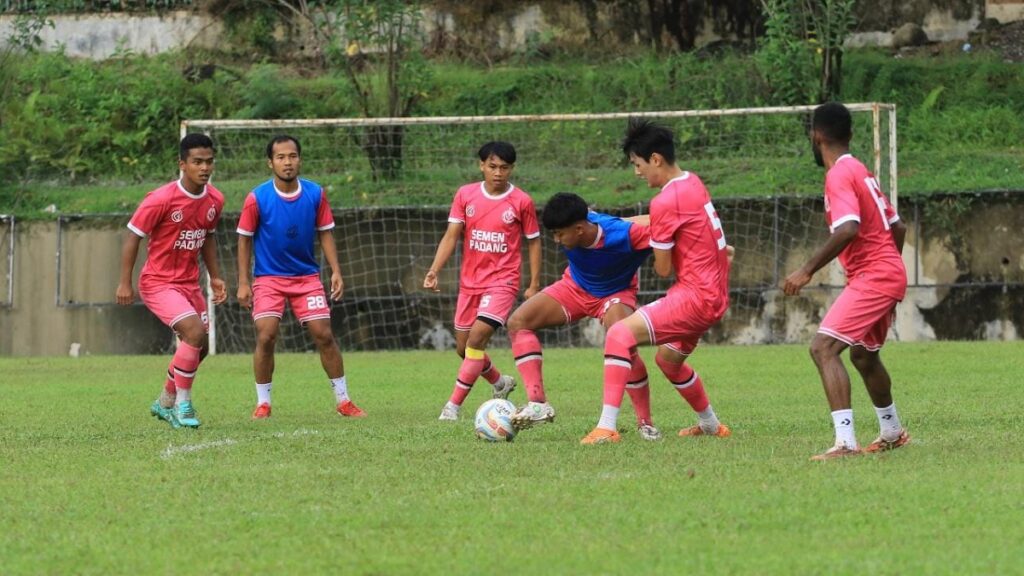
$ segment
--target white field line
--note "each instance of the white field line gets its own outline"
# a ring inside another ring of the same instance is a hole
[[[192,453],[215,448],[237,445],[240,441],[230,438],[225,439],[194,444],[188,444],[177,446],[170,444],[160,454],[161,459],[167,460],[178,455]],[[272,435],[275,438],[285,438],[298,437],[312,435],[319,435],[321,431],[313,429],[298,429],[290,433],[277,432]]]

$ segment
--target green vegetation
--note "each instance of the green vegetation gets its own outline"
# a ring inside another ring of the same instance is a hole
[[[65,212],[123,210],[134,207],[142,193],[174,175],[179,122],[187,118],[351,117],[362,114],[342,71],[307,78],[301,71],[274,64],[215,68],[212,78],[198,79],[194,60],[182,54],[147,57],[126,53],[103,63],[76,61],[59,54],[34,54],[12,59],[8,71],[11,95],[0,106],[0,211],[38,217],[41,208],[52,203]],[[881,51],[848,52],[843,61],[842,100],[895,102],[898,106],[900,194],[1021,188],[1024,165],[1024,67],[984,54],[896,58]],[[475,115],[694,109],[759,106],[775,102],[753,59],[733,54],[704,58],[689,53],[664,56],[641,55],[584,62],[578,59],[514,61],[490,69],[432,60],[414,116]],[[701,132],[682,144],[687,165],[703,175],[716,195],[762,195],[784,193],[819,193],[820,178],[798,138],[792,152],[760,154],[777,145],[743,124],[720,128],[738,141],[730,144],[763,161],[738,163],[714,147],[701,154]],[[573,146],[585,152],[582,168],[572,161],[560,172],[569,178],[557,185],[533,185],[539,200],[570,185],[602,205],[633,203],[649,196],[624,169],[614,145],[615,132],[603,140],[551,138],[551,146]],[[458,178],[452,177],[463,163],[472,175],[471,153],[445,161],[444,171],[422,188],[347,172],[308,172],[327,183],[348,186],[358,203],[446,203]],[[220,174],[218,182],[238,207],[247,186],[265,176],[261,171],[248,176]],[[539,153],[520,162],[524,173]],[[554,163],[558,153],[543,151]]]
[[[913,574],[1013,573],[1024,563],[1020,514],[1024,491],[1018,404],[1021,342],[893,344],[884,352],[902,415],[914,442],[896,453],[818,464],[807,459],[831,441],[830,423],[816,372],[803,346],[702,347],[694,357],[718,412],[735,430],[730,440],[677,438],[674,431],[693,422],[692,412],[660,377],[652,378],[654,418],[668,435],[661,443],[643,443],[632,430],[632,412],[625,407],[619,424],[627,431],[619,445],[584,447],[577,444],[599,416],[602,353],[597,349],[553,350],[546,356],[549,395],[559,413],[556,423],[523,433],[512,444],[487,444],[473,438],[469,416],[487,395],[473,391],[460,423],[440,423],[435,418],[450,390],[457,357],[441,352],[355,353],[345,356],[353,395],[371,416],[349,421],[332,414],[332,398],[315,356],[296,354],[278,357],[273,418],[260,423],[249,419],[254,399],[249,356],[212,356],[200,369],[194,392],[203,428],[174,431],[147,415],[168,361],[165,356],[1,359],[0,508],[5,528],[0,535],[4,574],[72,573],[85,574],[194,572],[205,573],[479,574],[500,567],[516,573]],[[873,439],[878,426],[864,390],[853,389],[859,439]],[[969,374],[970,389],[936,385],[953,374]],[[509,352],[495,351],[497,365],[511,370]]]

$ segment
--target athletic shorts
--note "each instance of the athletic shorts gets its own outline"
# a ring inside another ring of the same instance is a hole
[[[256,320],[267,317],[282,318],[286,302],[289,303],[296,318],[303,324],[312,320],[330,319],[330,310],[323,284],[318,274],[291,277],[279,276],[260,276],[253,281],[253,303],[252,318]]]
[[[852,346],[860,346],[870,351],[878,351],[884,344],[890,327],[895,317],[895,310],[898,300],[882,293],[851,284],[844,288],[823,319],[817,331]]]
[[[700,339],[720,318],[706,313],[706,301],[688,290],[683,289],[675,291],[671,291],[663,297],[642,307],[638,311],[642,316],[647,326],[650,342],[659,345],[664,345],[685,355],[690,355],[698,345]]]
[[[561,279],[544,289],[543,293],[554,299],[561,305],[567,320],[567,324],[575,322],[585,317],[595,318],[601,320],[610,307],[616,304],[623,304],[635,310],[637,306],[636,292],[635,288],[630,288],[602,297],[591,295],[582,288],[567,274]]]
[[[205,297],[198,284],[170,283],[165,283],[154,285],[139,284],[140,297],[147,308],[165,324],[173,329],[174,325],[183,319],[193,315],[198,315],[203,324],[205,331],[209,332],[209,322]]]
[[[479,318],[487,319],[504,326],[516,302],[518,290],[514,288],[499,287],[475,294],[468,294],[463,291],[459,292],[454,321],[454,328],[459,331],[466,331],[470,330],[474,322]]]

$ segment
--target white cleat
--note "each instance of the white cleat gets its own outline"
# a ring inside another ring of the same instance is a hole
[[[499,399],[507,399],[510,394],[516,387],[516,381],[511,375],[502,375],[497,382],[493,386],[494,389],[492,398]]]
[[[459,406],[454,405],[450,402],[447,402],[439,415],[438,420],[443,421],[457,421],[459,417]]]
[[[649,422],[645,422],[638,426],[638,434],[643,440],[650,441],[657,441],[662,439],[662,434],[659,429]]]
[[[538,424],[553,422],[555,418],[555,412],[552,406],[546,402],[533,402],[531,401],[517,411],[512,418],[512,424],[514,429],[518,431],[526,429]]]

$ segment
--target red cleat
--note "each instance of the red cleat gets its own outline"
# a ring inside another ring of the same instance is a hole
[[[265,419],[271,417],[271,405],[268,403],[262,403],[257,406],[252,415],[252,419]]]
[[[904,429],[903,429],[897,439],[892,441],[886,440],[880,436],[862,450],[867,453],[877,453],[892,450],[904,446],[910,442],[910,438],[908,432]]]
[[[621,436],[617,431],[597,427],[582,439],[580,443],[584,445],[589,445],[607,443],[616,443],[621,440]]]
[[[347,400],[338,404],[336,410],[339,415],[347,417],[359,418],[368,416],[365,412],[354,404],[352,401]]]
[[[678,434],[680,437],[711,436],[725,438],[731,436],[731,430],[725,425],[720,423],[718,429],[714,434],[710,434],[704,431],[698,424],[690,427],[681,429]]]
[[[820,454],[811,457],[810,460],[815,461],[822,461],[842,458],[852,456],[862,455],[863,451],[856,448],[850,448],[844,445],[837,445]]]

